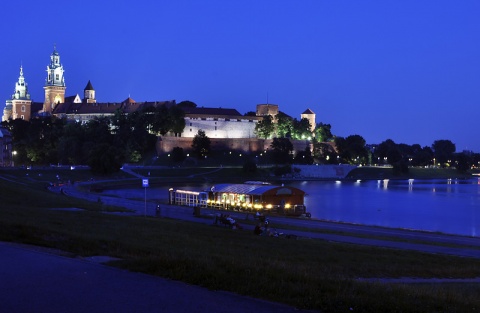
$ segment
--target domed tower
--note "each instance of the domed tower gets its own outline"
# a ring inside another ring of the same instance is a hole
[[[315,129],[316,125],[316,115],[312,110],[308,109],[301,114],[301,119],[306,118],[310,123],[311,127],[311,131],[312,133]]]
[[[43,112],[51,114],[55,107],[59,103],[64,103],[65,99],[65,91],[66,89],[64,77],[64,70],[62,65],[60,62],[60,56],[55,47],[50,57],[50,63],[47,67],[47,74],[46,83],[44,87],[45,93],[45,99],[43,107]]]
[[[6,106],[4,110],[2,120],[16,119],[19,118],[29,121],[31,117],[31,103],[32,103],[28,89],[28,85],[25,80],[23,73],[23,68],[21,65],[20,70],[20,74],[15,86],[15,91],[10,100],[6,100]]]
[[[84,102],[89,103],[96,103],[95,92],[95,91],[90,81],[91,80],[89,80],[84,90]]]

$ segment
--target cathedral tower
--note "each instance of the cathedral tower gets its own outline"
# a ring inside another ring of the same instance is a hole
[[[91,80],[89,80],[84,90],[84,102],[89,103],[96,103],[95,92],[95,91],[90,81]]]
[[[51,114],[55,107],[59,103],[64,103],[65,99],[65,92],[66,88],[64,78],[64,71],[63,67],[60,62],[60,58],[59,54],[56,50],[56,46],[50,57],[50,63],[47,67],[47,74],[46,83],[44,87],[45,93],[45,99],[43,107],[43,112]]]
[[[31,103],[32,103],[28,89],[28,85],[25,80],[23,73],[23,68],[21,65],[20,70],[20,74],[15,86],[15,92],[12,96],[11,99],[6,101],[6,105],[3,114],[2,120],[16,119],[19,118],[29,121],[31,117]]]

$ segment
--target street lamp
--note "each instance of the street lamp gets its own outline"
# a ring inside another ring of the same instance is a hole
[[[18,152],[14,150],[13,152],[12,150],[12,167],[14,167],[14,157],[15,157],[17,153]]]

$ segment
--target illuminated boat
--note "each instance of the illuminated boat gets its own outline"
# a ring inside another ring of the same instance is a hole
[[[307,212],[304,203],[305,192],[297,188],[288,186],[277,186],[262,182],[247,182],[243,184],[221,184],[213,186],[209,190],[205,191],[174,190],[170,189],[169,201],[171,204],[208,207],[220,209],[244,211],[257,211],[287,215],[298,216],[303,215],[310,216]]]

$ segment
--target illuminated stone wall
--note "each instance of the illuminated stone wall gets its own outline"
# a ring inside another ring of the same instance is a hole
[[[243,117],[235,118],[196,118],[186,117],[185,119],[186,125],[181,137],[192,138],[197,134],[200,129],[204,131],[206,135],[211,139],[246,138],[254,138],[256,137],[254,132],[257,119],[248,119],[248,117],[242,118]]]
[[[257,153],[264,151],[269,150],[273,139],[243,138],[213,138],[209,137],[211,141],[211,148],[217,150],[226,150]],[[156,148],[158,154],[169,153],[176,147],[183,148],[185,152],[193,150],[191,147],[193,139],[192,137],[173,137],[168,136],[164,137],[159,137],[157,141]],[[304,151],[307,146],[311,148],[310,141],[292,140],[292,144],[294,148],[294,152],[300,151]]]

